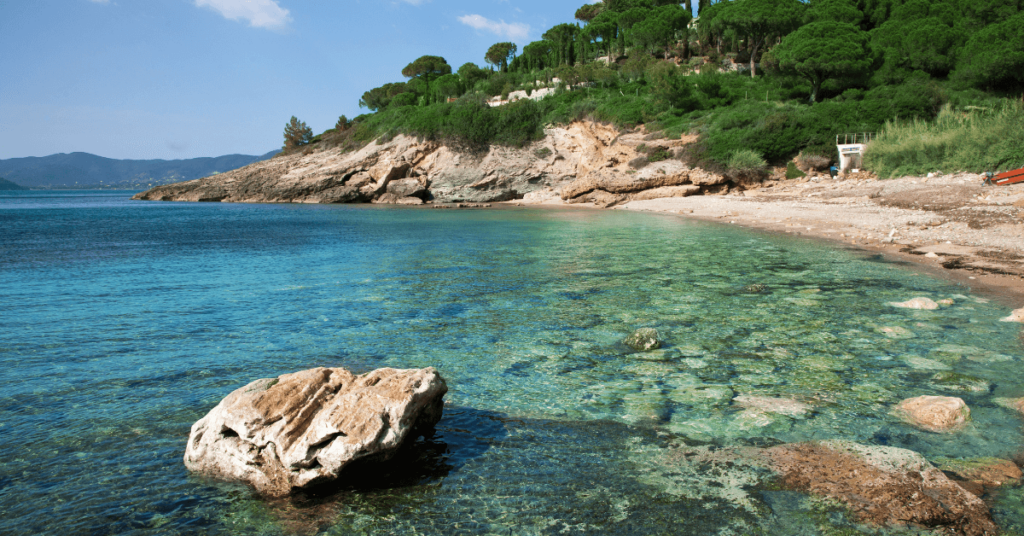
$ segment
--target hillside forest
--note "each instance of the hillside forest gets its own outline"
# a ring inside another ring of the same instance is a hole
[[[1024,0],[703,0],[680,3],[662,0],[607,0],[578,8],[574,23],[557,24],[520,50],[515,43],[497,43],[481,53],[482,65],[467,63],[456,69],[439,56],[423,55],[400,70],[404,79],[366,91],[358,104],[370,112],[350,120],[341,116],[335,128],[313,137],[311,132],[286,131],[286,153],[313,144],[351,148],[373,140],[403,134],[436,140],[468,152],[494,144],[523,146],[543,136],[543,126],[585,119],[609,123],[628,130],[645,124],[647,131],[670,137],[696,133],[699,139],[674,156],[692,165],[723,172],[738,166],[782,165],[797,156],[824,161],[835,160],[837,133],[877,133],[864,165],[883,176],[912,173],[1001,170],[1024,165],[1024,37]]]

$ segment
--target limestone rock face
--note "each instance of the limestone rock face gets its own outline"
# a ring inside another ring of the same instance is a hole
[[[660,187],[638,192],[630,196],[630,200],[644,200],[679,197],[685,197],[700,193],[700,187],[695,185],[682,185],[680,186],[670,186]]]
[[[728,179],[724,176],[700,169],[695,169],[690,172],[689,177],[692,184],[700,186],[709,186],[720,185],[728,182]]]
[[[563,199],[570,199],[595,190],[602,190],[612,193],[624,194],[657,188],[682,185],[690,182],[690,169],[678,161],[667,160],[650,165],[637,172],[632,170],[603,168],[596,170],[582,176],[563,188],[562,193]]]
[[[571,204],[586,203],[590,203],[603,208],[613,206],[627,200],[627,196],[614,194],[603,190],[595,190],[571,199],[565,201]]]
[[[954,534],[969,536],[995,535],[997,530],[987,507],[981,499],[965,490],[917,453],[893,447],[867,446],[845,441],[826,441],[820,442],[782,445],[765,450],[764,454],[784,486],[829,497],[845,503],[860,520],[882,525],[902,525],[911,524],[928,527],[942,527]]]
[[[631,348],[638,351],[646,351],[660,348],[661,344],[660,335],[656,329],[650,328],[640,328],[635,331],[624,340],[624,343]]]
[[[133,196],[140,200],[244,202],[342,203],[415,203],[410,197],[443,203],[485,203],[521,199],[534,192],[559,192],[565,201],[596,203],[605,207],[626,200],[628,195],[657,188],[688,185],[728,189],[727,178],[687,167],[677,160],[663,160],[634,171],[627,164],[638,156],[639,144],[671,152],[694,139],[647,139],[644,130],[624,133],[609,125],[584,121],[546,129],[544,139],[522,148],[493,146],[480,153],[460,152],[438,143],[401,135],[387,141],[373,141],[357,151],[343,152],[338,148],[312,146],[300,153],[284,155],[199,180],[160,186]],[[657,197],[689,195],[692,189],[677,189],[658,193]],[[580,198],[597,191],[587,199]]]
[[[423,197],[427,191],[426,185],[414,177],[407,179],[403,179],[390,182],[387,187],[387,193],[395,196],[399,198],[408,197]]]
[[[248,482],[265,495],[284,496],[295,490],[336,480],[346,466],[359,460],[382,461],[393,455],[406,440],[414,440],[421,432],[429,430],[440,419],[447,385],[434,368],[402,370],[385,368],[357,376],[342,368],[316,368],[268,379],[260,379],[232,392],[205,416],[193,425],[184,456],[185,465],[189,470],[217,477]]]
[[[970,409],[962,399],[954,397],[930,396],[921,396],[916,398],[906,399],[899,403],[894,410],[896,414],[911,424],[922,429],[938,433],[956,431],[963,427],[970,420]]]
[[[891,302],[889,305],[902,308],[928,310],[938,309],[939,305],[931,299],[924,297],[917,297],[904,302]]]

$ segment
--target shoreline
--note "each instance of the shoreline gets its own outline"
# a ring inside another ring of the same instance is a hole
[[[665,214],[784,235],[799,236],[912,264],[932,276],[955,282],[1015,309],[1024,306],[1024,184],[1007,186],[984,186],[981,175],[961,174],[928,178],[914,177],[884,180],[868,179],[833,180],[819,177],[767,182],[761,187],[723,195],[706,195],[623,202],[611,209]],[[596,207],[592,205],[570,204],[548,197],[500,203],[516,206]]]

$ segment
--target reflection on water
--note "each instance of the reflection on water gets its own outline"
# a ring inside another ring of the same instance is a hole
[[[757,468],[714,464],[697,454],[721,447],[838,438],[909,448],[933,456],[1013,456],[1022,446],[1021,416],[996,403],[999,398],[1024,396],[1020,327],[997,322],[1007,309],[952,285],[879,260],[796,240],[658,216],[577,210],[439,211],[376,207],[130,203],[124,194],[33,193],[34,197],[0,194],[0,378],[6,387],[0,392],[0,532],[7,534],[67,533],[592,534],[818,534],[825,529],[861,531],[841,513],[802,494],[764,489]],[[190,425],[230,391],[252,380],[315,366],[343,366],[360,372],[382,367],[438,367],[450,385],[445,414],[435,433],[398,458],[394,469],[358,468],[347,484],[280,501],[262,501],[243,486],[188,475],[180,461]],[[893,419],[888,409],[903,398],[924,394],[960,396],[972,407],[974,421],[966,431],[952,436],[920,432]],[[657,328],[667,343],[658,351],[636,354],[621,341],[639,326]],[[1024,526],[1016,490],[1006,490],[993,511],[1004,528]],[[782,397],[798,402],[799,411],[770,414],[736,397]],[[937,311],[910,311],[886,305],[918,296],[954,301]]]

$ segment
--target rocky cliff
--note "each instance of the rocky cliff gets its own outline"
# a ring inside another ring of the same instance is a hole
[[[407,204],[504,201],[532,197],[562,198],[565,202],[591,202],[606,206],[632,199],[685,196],[700,192],[729,190],[726,178],[688,167],[673,158],[642,166],[629,164],[643,154],[637,149],[674,151],[689,140],[652,139],[642,131],[623,134],[612,126],[579,121],[568,126],[548,128],[544,139],[525,148],[492,147],[484,154],[461,153],[438,143],[400,135],[384,143],[372,142],[356,152],[343,152],[339,149],[316,149],[300,154],[280,156],[211,177],[152,188],[133,197],[142,200],[252,202],[350,203],[363,202]]]

